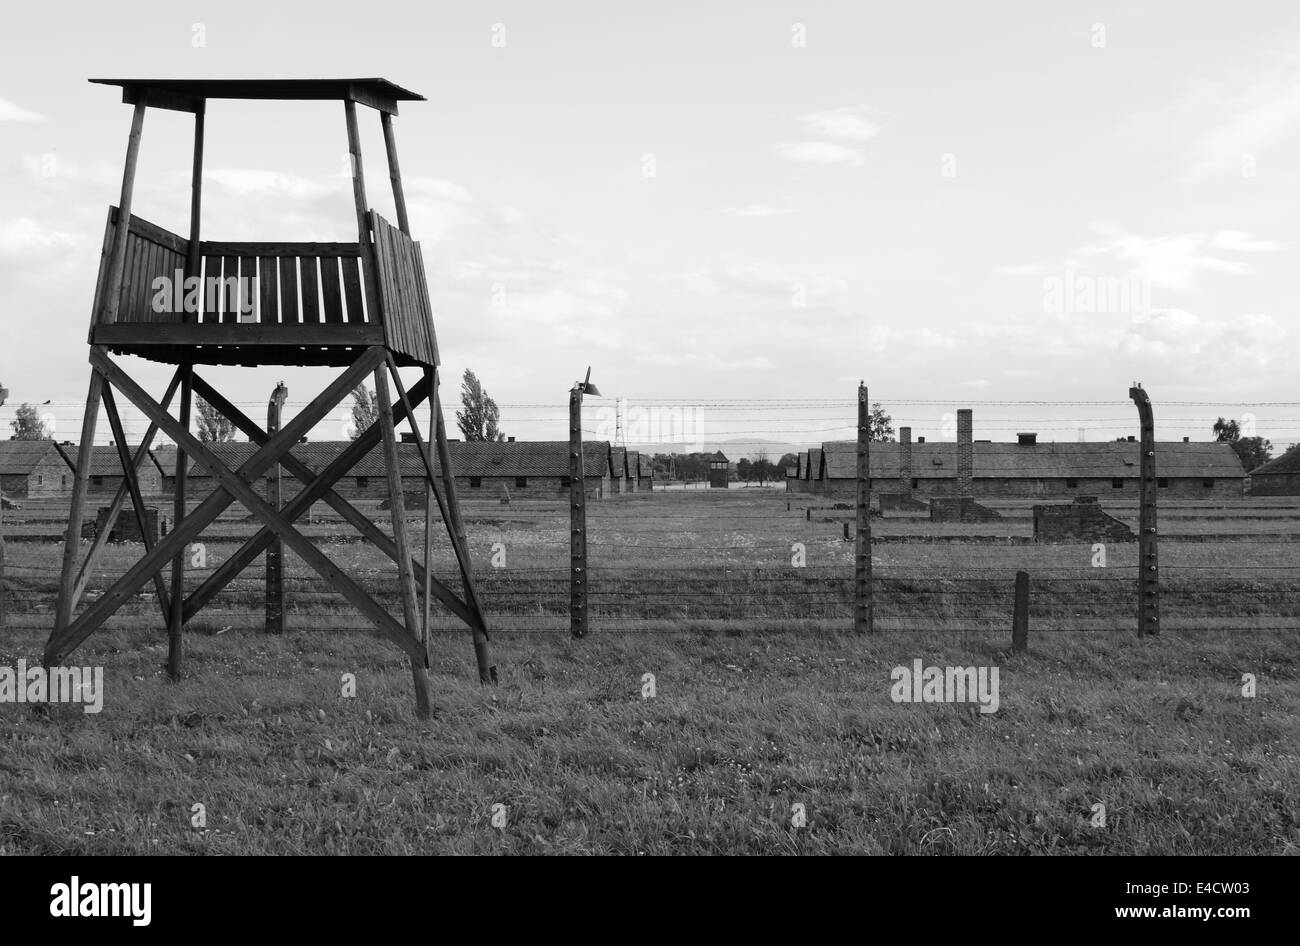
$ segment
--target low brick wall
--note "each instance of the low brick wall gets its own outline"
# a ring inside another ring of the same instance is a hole
[[[971,497],[933,497],[930,502],[930,520],[936,522],[976,522],[997,520],[1002,518],[1000,514],[979,504]]]
[[[132,506],[124,506],[120,513],[114,526],[109,535],[109,542],[132,542],[143,543],[143,537]],[[82,538],[95,538],[103,529],[107,522],[109,507],[99,507],[95,522],[82,522]],[[155,507],[144,507],[144,517],[152,542],[156,544],[161,536],[159,521],[159,509]]]
[[[1073,503],[1056,505],[1034,505],[1033,510],[1034,540],[1041,543],[1052,543],[1076,541],[1130,541],[1136,538],[1131,528],[1126,524],[1102,511],[1095,497],[1076,497]]]
[[[880,512],[925,512],[930,508],[928,503],[918,500],[912,496],[899,493],[880,493],[878,495]]]

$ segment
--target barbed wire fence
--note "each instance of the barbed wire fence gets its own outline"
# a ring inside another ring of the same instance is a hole
[[[857,542],[860,526],[856,497],[737,483],[724,490],[664,480],[661,469],[651,487],[587,503],[587,591],[591,634],[695,631],[850,630],[862,601]],[[1134,633],[1140,569],[1135,542],[1034,542],[1032,505],[1068,502],[1066,497],[975,497],[1001,516],[988,522],[934,522],[924,513],[870,511],[872,625],[877,632],[1011,633],[1017,571],[1030,573],[1028,617],[1033,632]],[[1160,497],[1162,630],[1236,632],[1300,629],[1300,497],[1195,499]],[[461,499],[479,591],[495,633],[569,633],[571,603],[569,504],[559,493],[551,498]],[[655,398],[636,403],[651,419],[639,421],[628,408],[615,408],[613,428],[600,403],[582,425],[584,439],[621,439],[652,454],[684,453],[720,444],[736,455],[852,440],[859,424],[852,399],[787,401]],[[39,513],[51,516],[48,542],[12,541],[5,579],[10,627],[49,627],[56,590],[59,526],[56,500],[39,508],[9,512],[10,530],[40,530]],[[979,432],[1103,430],[1106,441],[1138,434],[1132,401],[965,401],[963,405],[1001,411],[979,422]],[[329,584],[288,554],[285,580],[290,630],[366,630]],[[330,512],[316,512],[307,532],[397,615],[401,610],[396,567],[363,543],[342,541],[341,521]],[[196,633],[259,628],[264,618],[262,569],[256,562],[190,624]],[[1176,424],[1200,424],[1208,441],[1210,412],[1240,407],[1279,415],[1250,422],[1279,444],[1300,436],[1295,403],[1183,402],[1156,405],[1158,431],[1166,408],[1186,408]],[[896,427],[907,424],[947,443],[955,442],[955,410],[949,401],[880,398]],[[205,534],[206,562],[186,569],[191,589],[258,528],[258,524],[232,511]],[[503,423],[535,423],[560,441],[568,431],[564,404],[502,405]],[[708,411],[707,425],[682,438],[655,437],[654,411],[679,424],[683,409]],[[110,623],[149,626],[158,618],[149,586]],[[1130,492],[1100,500],[1108,513],[1135,527],[1138,501]],[[121,570],[107,560],[89,582],[87,596],[101,594]],[[436,573],[458,589],[451,550],[441,549],[431,559]],[[1073,465],[1079,478],[1108,475],[1113,466],[1084,456]],[[460,624],[444,613],[432,630],[450,632]],[[388,513],[374,509],[374,520],[383,527]]]

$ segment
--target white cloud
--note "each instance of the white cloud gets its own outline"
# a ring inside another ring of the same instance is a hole
[[[0,122],[33,123],[44,123],[50,120],[45,116],[25,109],[5,99],[0,99]]]
[[[46,256],[57,252],[76,248],[80,242],[74,235],[48,227],[31,218],[22,217],[10,220],[0,219],[0,257],[29,259]]]
[[[1291,48],[1256,53],[1252,61],[1236,65],[1232,80],[1201,80],[1194,85],[1182,104],[1181,112],[1195,118],[1200,128],[1211,122],[1209,129],[1200,134],[1190,149],[1191,160],[1183,178],[1191,183],[1222,173],[1240,174],[1244,156],[1266,151],[1300,132],[1300,58],[1293,43]]]
[[[1075,250],[1078,255],[1088,257],[1112,256],[1155,287],[1182,292],[1195,292],[1199,287],[1199,275],[1207,271],[1234,275],[1250,275],[1255,267],[1249,262],[1224,258],[1214,253],[1253,253],[1274,251],[1279,245],[1272,241],[1255,239],[1248,231],[1226,230],[1213,234],[1194,232],[1155,237],[1150,237],[1126,232],[1112,223],[1098,222],[1091,227],[1104,239]]]
[[[867,106],[850,106],[813,113],[800,116],[800,120],[807,126],[812,134],[819,136],[861,142],[869,141],[880,133],[881,125],[867,116],[875,115],[875,111]]]
[[[225,168],[204,171],[204,179],[235,195],[266,196],[270,195],[281,196],[293,199],[305,199],[314,198],[341,191],[343,185],[337,182],[325,183],[293,174],[254,169]]]
[[[782,159],[802,163],[825,165],[840,165],[857,166],[863,164],[863,157],[860,151],[833,142],[819,141],[779,142],[773,146],[775,154]]]

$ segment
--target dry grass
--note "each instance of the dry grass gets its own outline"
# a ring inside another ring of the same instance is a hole
[[[329,629],[359,622],[323,596],[291,615],[292,633],[273,639],[254,630],[255,582],[227,597],[192,627],[183,681],[164,679],[165,642],[146,601],[138,602],[74,654],[73,663],[105,667],[107,700],[99,716],[62,706],[47,719],[13,704],[0,707],[0,853],[769,853],[1300,853],[1300,672],[1296,652],[1293,544],[1250,550],[1229,578],[1197,569],[1223,562],[1227,546],[1168,544],[1161,559],[1170,583],[1186,582],[1168,605],[1222,626],[1262,626],[1240,609],[1246,601],[1293,624],[1288,630],[1225,633],[1217,627],[1138,641],[1129,632],[1127,580],[1103,585],[1088,612],[1106,631],[1047,633],[1060,613],[1037,613],[1029,655],[1010,656],[1000,600],[980,612],[990,631],[934,633],[942,613],[905,585],[923,574],[1003,585],[1017,567],[1074,578],[1088,566],[1089,547],[886,544],[876,549],[884,614],[910,631],[855,638],[833,589],[792,615],[735,583],[749,571],[787,567],[789,543],[806,541],[811,562],[843,580],[849,560],[837,523],[808,523],[782,496],[736,496],[634,497],[592,509],[610,573],[733,591],[723,619],[707,607],[685,608],[685,617],[655,616],[681,604],[668,587],[633,614],[606,616],[583,642],[567,638],[563,599],[553,603],[540,583],[563,575],[565,534],[547,508],[470,507],[474,555],[486,564],[494,541],[505,541],[510,567],[483,575],[498,626],[537,629],[496,635],[499,687],[480,689],[465,635],[439,636],[434,646],[435,719],[415,721],[406,662],[390,644],[366,634]],[[1001,709],[986,715],[966,705],[897,704],[890,701],[890,669],[920,659],[928,665],[999,666]],[[0,642],[0,666],[37,657],[49,627],[48,600],[38,583],[19,594],[22,611]],[[368,545],[338,544],[329,553],[378,585],[386,581]],[[55,546],[13,545],[10,563],[40,573],[58,560]],[[1109,565],[1122,575],[1132,549],[1116,547]],[[1241,696],[1243,673],[1257,676],[1258,696]],[[1088,823],[1096,803],[1107,806],[1106,828]],[[656,677],[657,697],[642,699],[644,673]],[[341,695],[343,674],[357,677],[356,698]],[[106,575],[130,558],[121,548],[105,562]],[[807,827],[790,825],[795,803],[806,806]],[[706,517],[694,524],[663,518],[685,510]],[[205,806],[206,827],[191,826],[195,804]],[[505,826],[490,824],[497,804],[505,806]]]

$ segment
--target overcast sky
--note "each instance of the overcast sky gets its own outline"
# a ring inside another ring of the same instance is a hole
[[[524,438],[564,438],[555,407],[588,363],[603,393],[646,403],[661,399],[841,399],[844,405],[715,421],[710,433],[771,430],[773,439],[798,440],[786,428],[849,421],[858,379],[920,434],[943,435],[945,414],[966,403],[976,407],[976,436],[1006,439],[1035,420],[1045,439],[1103,439],[1135,416],[1130,406],[981,407],[979,401],[1123,401],[1134,378],[1153,392],[1162,439],[1209,436],[1203,417],[1248,412],[1276,445],[1300,441],[1300,407],[1240,407],[1236,403],[1297,401],[1296,282],[1300,183],[1300,21],[1289,4],[1087,3],[427,3],[222,3],[8,4],[0,41],[0,379],[12,392],[0,423],[18,402],[51,400],[59,437],[76,437],[88,377],[86,331],[106,208],[117,200],[130,111],[116,90],[86,83],[92,77],[385,77],[430,99],[402,105],[396,127],[415,237],[423,242],[444,365],[444,398],[454,401],[461,371],[471,366],[503,407],[503,426]],[[217,102],[208,111],[202,234],[210,239],[356,240],[341,104]],[[134,212],[178,233],[187,233],[190,116],[150,109],[145,124]],[[289,383],[291,409],[328,381],[325,371],[208,369],[240,403],[263,405],[277,379]],[[392,218],[376,113],[361,109],[370,203]],[[150,366],[138,373],[160,391],[165,371]]]

